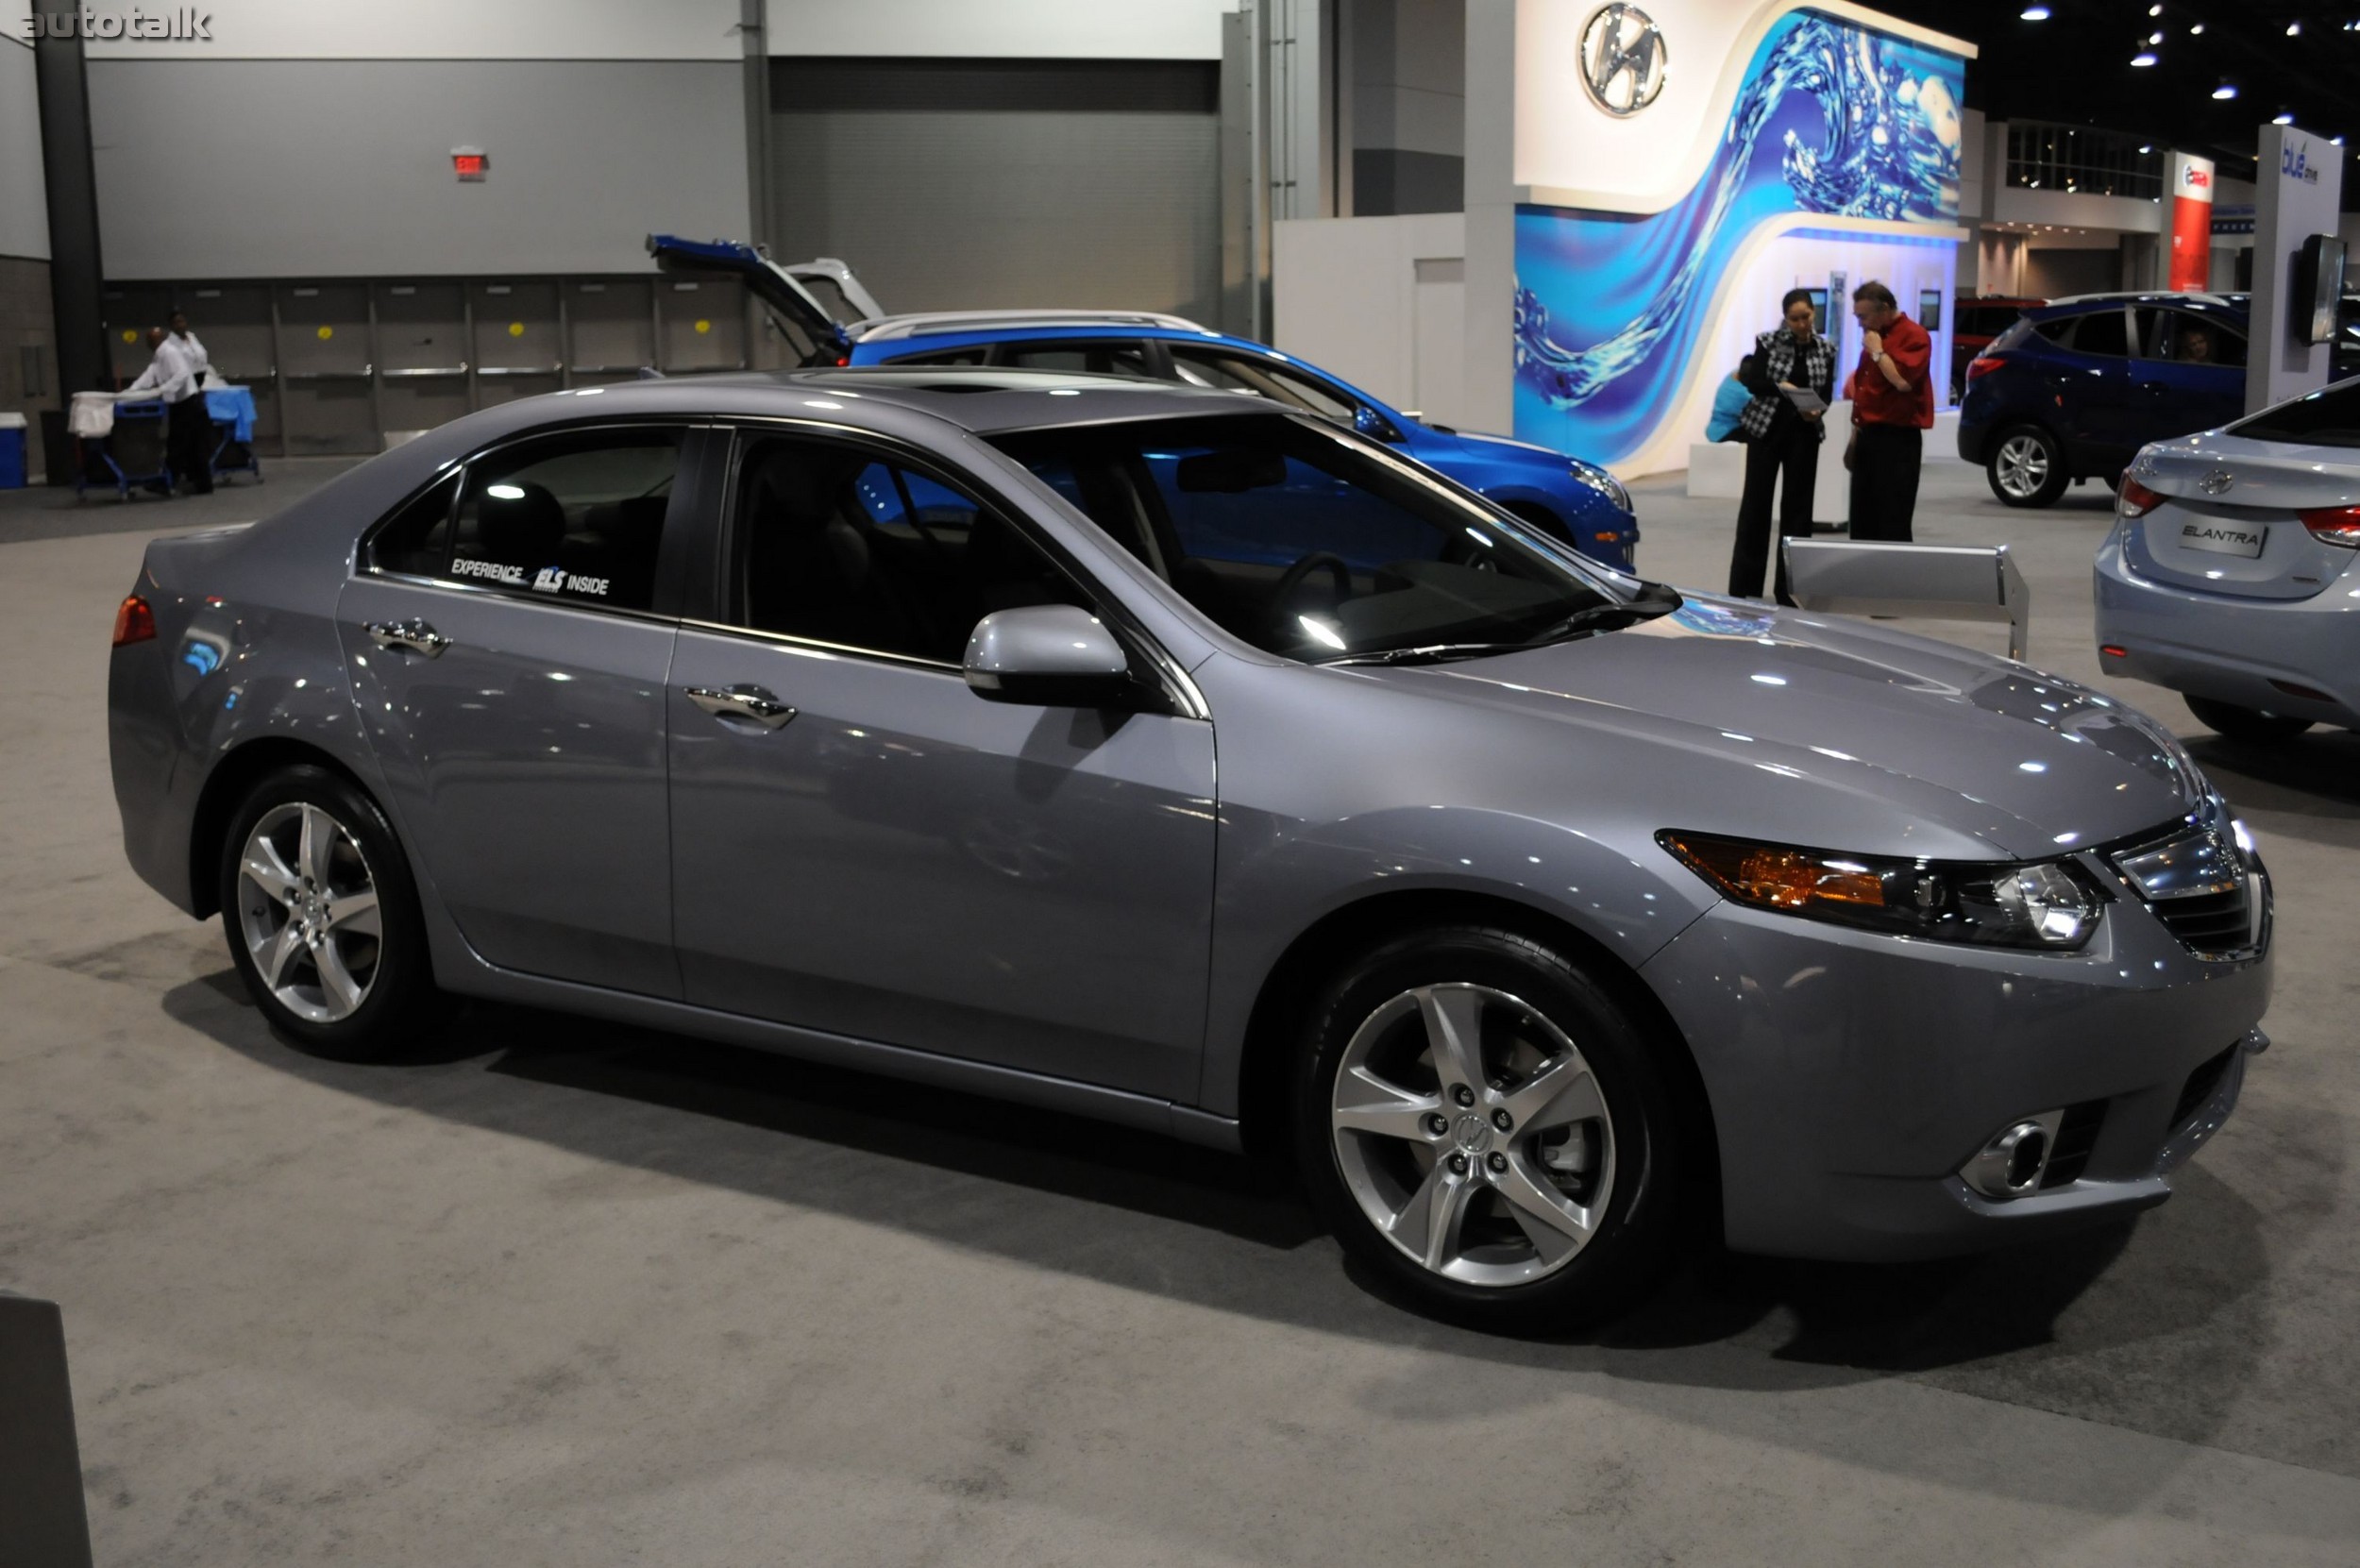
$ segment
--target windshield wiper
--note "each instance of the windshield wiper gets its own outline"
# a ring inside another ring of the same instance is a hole
[[[1321,667],[1357,666],[1441,663],[1512,650],[1526,645],[1508,642],[1467,642],[1428,645],[1345,654],[1315,662]]]
[[[1677,610],[1684,602],[1682,597],[1667,584],[1644,583],[1640,593],[1631,599],[1596,604],[1575,612],[1521,646],[1534,647],[1560,641],[1584,632],[1616,629],[1637,621],[1650,619]]]

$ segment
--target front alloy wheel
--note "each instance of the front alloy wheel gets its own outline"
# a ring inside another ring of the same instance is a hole
[[[1612,1122],[1590,1064],[1560,1029],[1515,995],[1474,984],[1442,984],[1406,990],[1376,1008],[1347,1043],[1332,1097],[1331,1134],[1337,1164],[1367,1221],[1407,1257],[1444,1278],[1474,1286],[1515,1285],[1545,1277],[1572,1260],[1596,1233],[1614,1188]]]
[[[1676,1097],[1666,1054],[1681,1047],[1637,1024],[1614,987],[1559,952],[1521,933],[1478,926],[1446,926],[1408,932],[1375,948],[1340,973],[1314,1003],[1296,1073],[1294,1143],[1306,1191],[1340,1244],[1381,1282],[1423,1310],[1485,1329],[1547,1332],[1609,1316],[1630,1303],[1660,1272],[1680,1231],[1682,1146],[1696,1131]]]

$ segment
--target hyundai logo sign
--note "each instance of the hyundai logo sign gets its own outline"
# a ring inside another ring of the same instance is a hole
[[[1662,91],[1668,63],[1660,29],[1646,13],[1628,4],[1617,3],[1604,6],[1588,21],[1579,50],[1583,79],[1593,99],[1610,114],[1630,116],[1653,103]]]

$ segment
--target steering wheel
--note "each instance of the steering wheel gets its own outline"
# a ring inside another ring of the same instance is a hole
[[[1338,604],[1351,597],[1353,590],[1350,565],[1340,557],[1326,550],[1315,550],[1303,556],[1289,566],[1273,588],[1268,600],[1270,619],[1276,634],[1289,641],[1296,640],[1300,630],[1289,621],[1288,612],[1291,599],[1313,572],[1324,569],[1334,582]]]

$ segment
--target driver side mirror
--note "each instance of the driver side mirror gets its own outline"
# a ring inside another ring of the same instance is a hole
[[[1104,708],[1121,704],[1132,681],[1128,653],[1108,629],[1086,609],[1055,604],[1022,607],[987,614],[978,622],[968,644],[963,673],[969,687],[985,700],[1034,706]]]
[[[1353,423],[1358,432],[1383,442],[1401,445],[1407,438],[1392,421],[1372,407],[1361,405],[1356,408]]]

